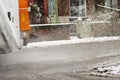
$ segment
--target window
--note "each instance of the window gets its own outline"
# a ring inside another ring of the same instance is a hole
[[[84,17],[85,15],[85,0],[70,0],[70,13],[72,17]]]
[[[118,8],[118,0],[112,0],[112,8]]]
[[[105,0],[105,6],[111,7],[111,0]]]
[[[113,8],[118,8],[118,0],[105,0],[105,6],[107,6]]]

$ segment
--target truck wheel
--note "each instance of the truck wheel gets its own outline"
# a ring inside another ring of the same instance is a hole
[[[27,44],[27,39],[25,37],[23,40],[23,46],[26,46]]]
[[[1,48],[0,49],[0,54],[6,54],[7,53],[5,49]]]

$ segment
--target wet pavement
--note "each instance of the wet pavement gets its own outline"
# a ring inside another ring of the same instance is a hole
[[[33,48],[27,49],[23,49],[12,53],[0,55],[0,80],[120,80],[120,79],[119,75],[107,75],[105,76],[93,74],[94,70],[92,69],[110,65],[113,64],[117,65],[116,64],[120,63],[120,59],[119,48],[120,41],[111,41],[107,42],[103,42],[89,43],[82,44],[84,43],[79,44],[69,45],[56,46],[46,47]],[[109,54],[114,53],[113,55],[103,56],[102,55],[106,54],[104,53]],[[89,53],[88,54],[88,55],[85,54]]]
[[[115,75],[106,75],[108,76],[95,75],[91,74],[93,73],[92,69],[96,67],[104,66],[108,65],[107,66],[112,63],[120,63],[120,55],[115,55],[117,56],[110,56],[104,57],[93,59],[88,60],[84,61],[72,61],[68,62],[62,61],[45,61],[30,63],[18,64],[3,66],[0,67],[0,80],[120,80],[120,77]]]

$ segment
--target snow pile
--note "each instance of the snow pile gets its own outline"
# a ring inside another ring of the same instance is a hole
[[[106,67],[104,68],[105,67],[102,68],[98,68],[99,72],[104,72],[108,74],[120,74],[120,65],[116,66]]]
[[[93,71],[91,75],[96,76],[106,77],[112,75],[120,75],[120,65],[116,65],[118,66],[111,66],[107,67],[93,68],[92,71]]]
[[[23,47],[24,48],[33,48],[42,47],[55,46],[63,45],[72,44],[85,43],[94,42],[98,42],[109,41],[116,40],[120,40],[120,37],[119,36],[115,36],[113,37],[99,37],[95,38],[95,37],[86,38],[82,38],[80,39],[76,37],[71,37],[70,40],[64,40],[52,41],[48,41],[38,42],[28,43],[28,45]]]

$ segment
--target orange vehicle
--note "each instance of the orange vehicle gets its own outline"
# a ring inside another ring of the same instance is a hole
[[[28,11],[27,0],[19,0],[19,11],[20,25],[20,30],[23,31],[27,31],[31,30],[30,26],[29,25],[29,18]]]
[[[27,38],[29,38],[29,32],[31,29],[31,27],[29,25],[29,21],[28,8],[28,4],[27,0],[19,0],[19,11],[20,25],[20,29],[22,37],[24,41],[23,45],[26,45],[27,41],[26,42]]]

